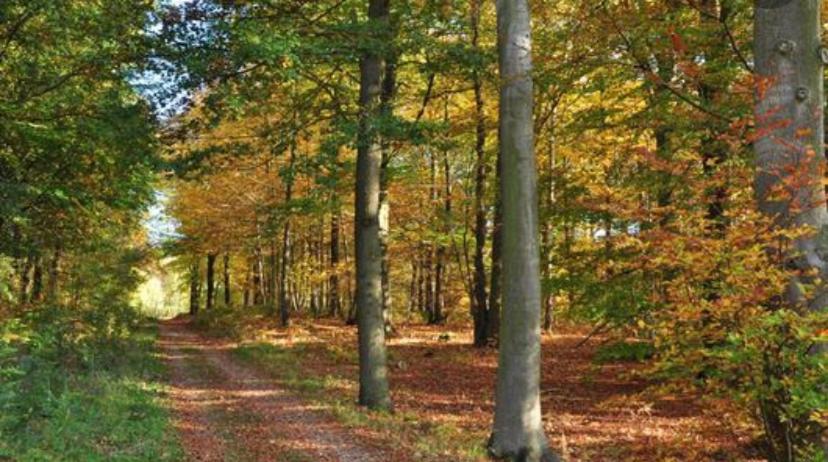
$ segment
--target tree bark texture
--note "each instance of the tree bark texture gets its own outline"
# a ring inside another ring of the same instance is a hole
[[[381,113],[380,99],[384,60],[377,48],[385,36],[389,25],[389,0],[369,0],[368,37],[372,43],[368,44],[360,61],[359,123],[357,146],[356,199],[355,210],[356,278],[356,305],[359,343],[360,377],[359,403],[372,409],[389,409],[391,405],[388,382],[387,359],[382,302],[382,252],[380,234],[380,185],[382,150],[377,136],[375,123]]]
[[[756,4],[754,31],[754,45],[757,94],[755,111],[757,138],[754,143],[757,170],[755,184],[760,210],[774,219],[779,227],[808,227],[815,231],[793,241],[784,265],[794,271],[784,296],[788,305],[806,310],[823,311],[828,303],[828,290],[824,282],[828,276],[828,210],[825,203],[826,195],[822,183],[825,169],[824,146],[824,112],[823,66],[828,56],[820,41],[821,0],[758,0]],[[813,354],[827,354],[826,343],[814,345]],[[823,433],[821,444],[828,458],[828,441]]]
[[[541,302],[537,183],[534,150],[533,119],[533,86],[531,72],[531,30],[528,0],[497,0],[498,41],[500,80],[500,149],[502,157],[501,193],[503,216],[503,309],[500,336],[494,424],[488,448],[493,456],[529,462],[558,460],[550,451],[543,429],[540,398]]]

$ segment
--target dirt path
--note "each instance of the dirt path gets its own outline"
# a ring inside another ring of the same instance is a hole
[[[236,362],[229,352],[235,345],[228,342],[206,339],[191,330],[186,320],[174,320],[161,323],[159,342],[170,369],[170,398],[178,430],[186,453],[190,461],[258,461],[291,462],[339,461],[346,462],[384,462],[388,460],[379,449],[364,445],[346,429],[295,395],[285,390],[275,380]]]

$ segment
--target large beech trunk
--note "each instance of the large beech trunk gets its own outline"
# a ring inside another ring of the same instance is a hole
[[[360,379],[359,403],[373,409],[389,409],[391,405],[388,382],[384,322],[382,308],[382,252],[380,236],[380,184],[382,152],[373,123],[381,113],[380,94],[384,63],[383,57],[377,52],[378,43],[366,47],[360,62],[359,127],[358,131],[355,216],[356,276],[356,299],[359,345]],[[389,0],[370,0],[368,15],[371,26],[370,41],[380,41],[384,39],[389,27]]]
[[[500,109],[501,195],[503,215],[503,275],[503,309],[499,343],[499,354],[493,430],[489,444],[492,456],[527,462],[558,460],[549,450],[542,424],[540,396],[541,313],[540,261],[538,235],[538,203],[533,128],[533,86],[531,72],[531,31],[528,0],[497,0],[498,43],[500,70]]]
[[[820,0],[757,0],[754,27],[755,68],[757,81],[756,122],[757,138],[754,143],[756,158],[756,189],[760,210],[773,218],[779,227],[808,227],[815,231],[794,241],[783,265],[794,270],[785,295],[788,306],[822,312],[828,304],[828,291],[824,282],[828,276],[828,212],[825,202],[826,196],[822,183],[825,168],[824,147],[824,121],[823,60],[828,60],[828,53],[821,47]],[[778,435],[770,435],[777,460],[792,460],[788,440]],[[813,354],[826,354],[828,350],[824,342],[813,347]],[[772,434],[775,422],[766,419],[766,426]],[[828,458],[828,443],[823,436],[821,444]],[[785,425],[784,419],[777,419],[780,426]]]

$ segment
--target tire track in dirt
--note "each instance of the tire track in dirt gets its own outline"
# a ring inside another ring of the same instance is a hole
[[[314,462],[383,462],[391,460],[378,449],[360,444],[359,439],[331,418],[279,385],[277,381],[235,361],[229,353],[235,344],[229,342],[206,339],[190,329],[188,321],[179,319],[161,323],[159,344],[169,368],[169,396],[177,429],[188,460],[202,462],[235,461]]]

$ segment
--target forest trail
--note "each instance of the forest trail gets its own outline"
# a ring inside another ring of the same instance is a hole
[[[359,439],[313,406],[285,389],[275,380],[237,362],[229,352],[236,344],[225,340],[207,339],[191,329],[186,318],[161,322],[159,344],[169,369],[170,403],[183,447],[190,461],[244,461],[301,462],[319,461],[332,462],[381,462],[387,460],[379,449],[359,445]]]

